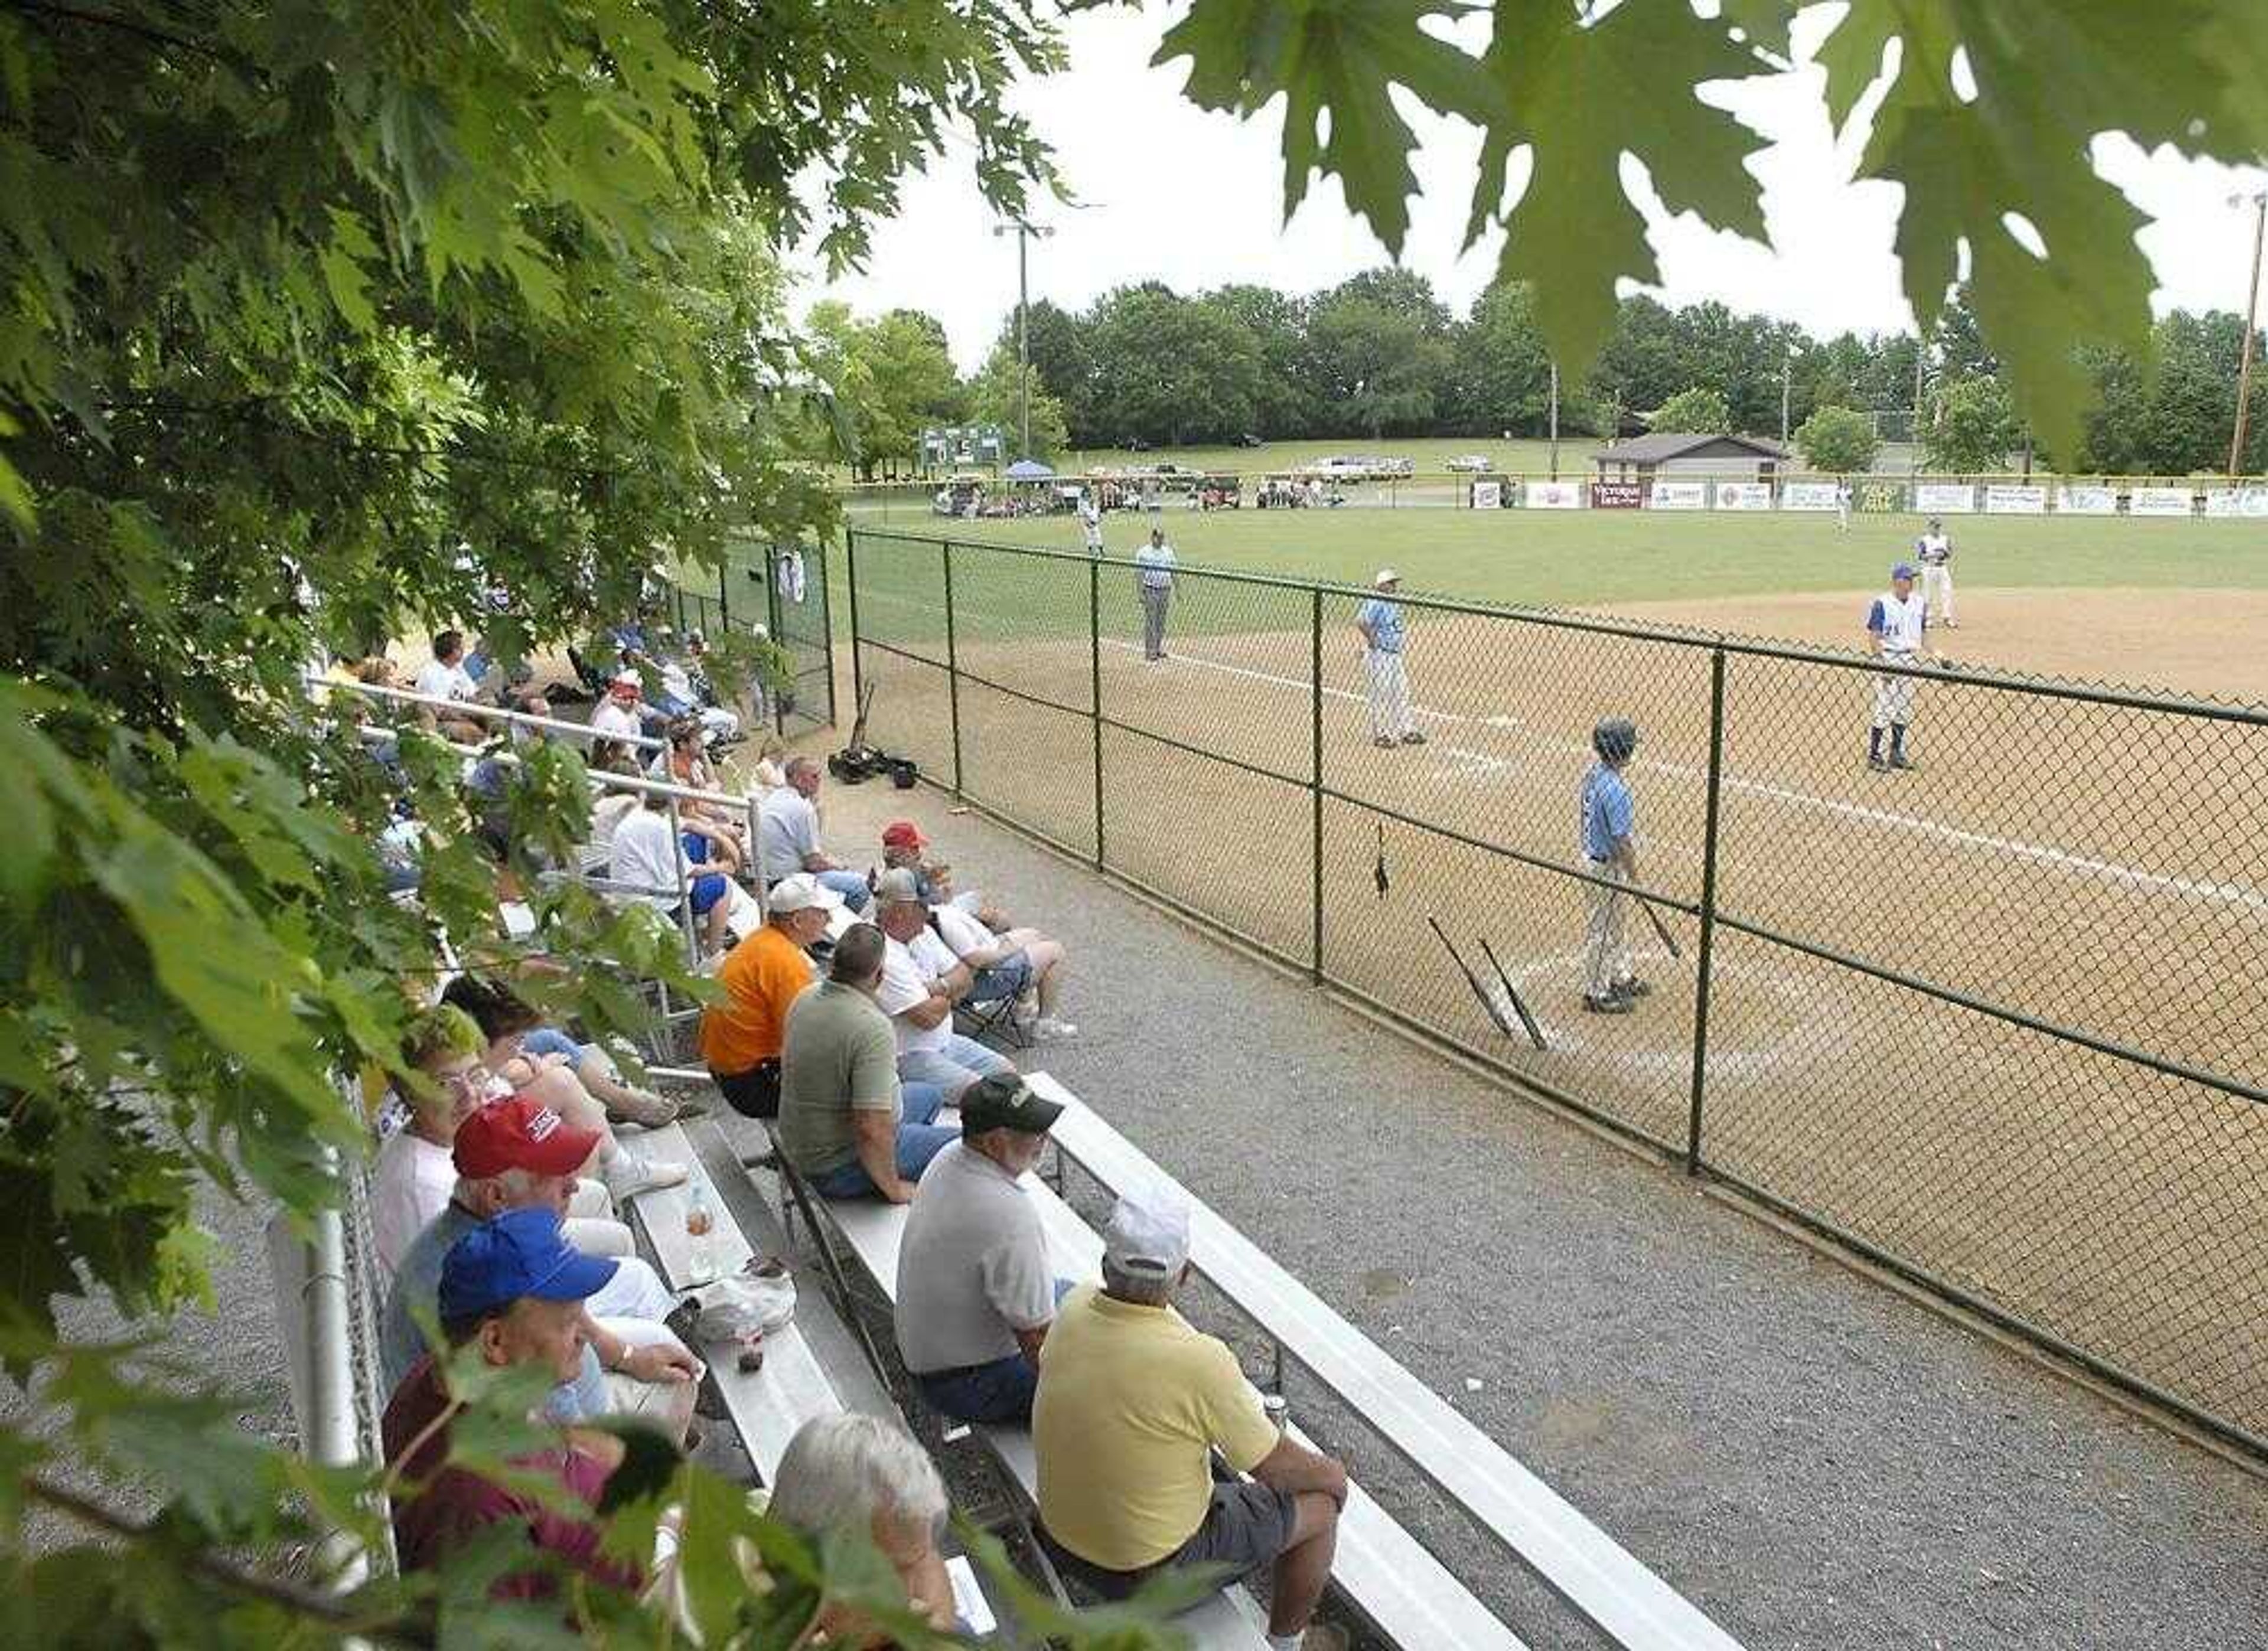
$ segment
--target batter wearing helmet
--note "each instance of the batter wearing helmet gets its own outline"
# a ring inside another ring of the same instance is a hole
[[[1875,657],[1892,664],[1912,665],[1926,662],[1926,598],[1914,589],[1914,568],[1902,561],[1892,569],[1891,589],[1874,598],[1867,620],[1869,649]],[[1883,673],[1874,678],[1873,715],[1868,742],[1868,765],[1871,771],[1911,770],[1914,766],[1906,754],[1905,739],[1911,719],[1918,684],[1914,677]],[[1886,730],[1890,737],[1887,759],[1881,746]]]
[[[1633,799],[1623,774],[1636,751],[1637,725],[1628,718],[1610,716],[1595,723],[1591,744],[1598,759],[1584,776],[1580,793],[1580,849],[1596,881],[1586,883],[1585,1010],[1596,1014],[1628,1014],[1651,988],[1636,976],[1624,936],[1624,909],[1629,897],[1624,891],[1637,881]]]

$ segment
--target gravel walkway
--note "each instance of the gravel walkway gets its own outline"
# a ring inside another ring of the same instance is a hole
[[[944,793],[870,785],[826,790],[828,847],[853,864],[870,862],[884,820],[910,814],[938,840],[961,887],[982,886],[1071,944],[1077,979],[1065,1007],[1082,1035],[1026,1058],[1053,1071],[1158,1161],[1731,1632],[1754,1647],[2261,1646],[2268,1614],[2268,1485],[1835,1263],[1511,1092],[1475,1077],[973,814],[951,815]],[[1359,1475],[1538,1647],[1588,1641],[1455,1514],[1381,1457],[1358,1423],[1294,1383],[1294,1413],[1351,1457]],[[1201,1300],[1198,1317],[1226,1333],[1233,1319]]]

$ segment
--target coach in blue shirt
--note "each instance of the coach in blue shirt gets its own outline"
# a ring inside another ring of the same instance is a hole
[[[1628,1014],[1650,987],[1636,977],[1624,936],[1624,890],[1637,881],[1638,864],[1634,844],[1634,802],[1623,773],[1634,754],[1638,731],[1630,718],[1604,718],[1595,725],[1591,741],[1598,760],[1585,774],[1580,795],[1580,842],[1590,872],[1602,881],[1586,883],[1587,906],[1585,1009],[1600,1014]]]
[[[1356,624],[1364,642],[1367,699],[1373,744],[1382,748],[1424,744],[1425,736],[1416,729],[1410,711],[1404,660],[1406,622],[1403,608],[1391,598],[1398,590],[1399,576],[1391,567],[1380,569],[1373,583],[1378,594],[1365,601],[1357,611]]]

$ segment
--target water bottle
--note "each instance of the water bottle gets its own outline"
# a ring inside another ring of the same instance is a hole
[[[1281,1437],[1288,1427],[1289,1413],[1288,1401],[1280,1392],[1263,1393],[1262,1399],[1265,1417]]]
[[[688,1238],[688,1264],[691,1282],[706,1283],[713,1278],[716,1269],[710,1236],[715,1221],[708,1201],[706,1182],[697,1180],[692,1188],[686,1212],[686,1231]]]

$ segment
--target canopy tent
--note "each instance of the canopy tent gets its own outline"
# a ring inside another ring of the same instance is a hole
[[[1053,478],[1056,473],[1049,466],[1034,460],[1024,459],[1009,466],[1005,473],[1007,480],[1013,481],[1042,481]]]

